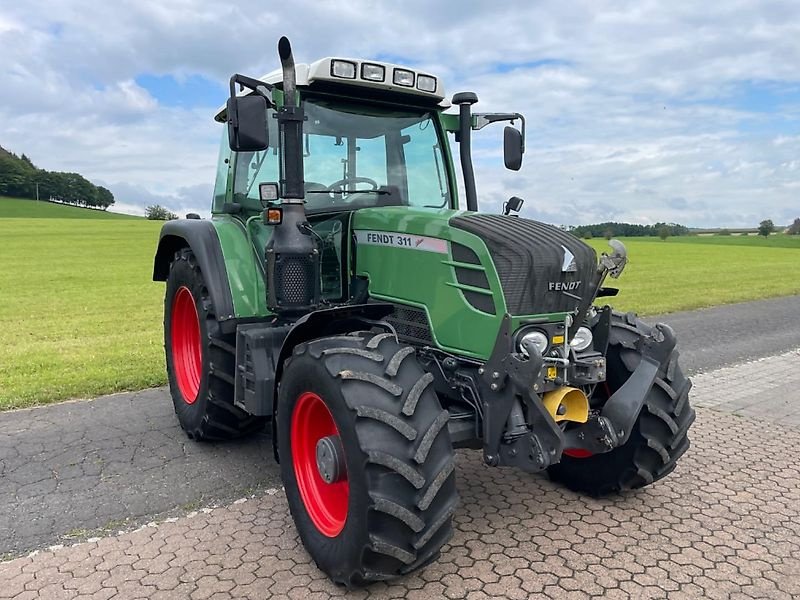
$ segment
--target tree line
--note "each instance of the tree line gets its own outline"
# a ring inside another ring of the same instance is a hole
[[[49,171],[37,168],[25,154],[18,156],[0,147],[0,195],[22,198],[41,199],[105,210],[115,202],[112,192],[103,186],[96,186],[78,173]]]
[[[597,224],[576,226],[567,226],[565,229],[577,237],[587,239],[596,237],[609,239],[613,237],[642,237],[649,236],[662,238],[687,235],[691,232],[688,227],[673,223],[659,223],[648,225],[612,222],[605,222]]]

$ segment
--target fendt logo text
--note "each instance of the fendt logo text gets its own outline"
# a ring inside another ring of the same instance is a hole
[[[581,280],[570,282],[548,282],[548,291],[572,291],[577,289],[581,285]]]

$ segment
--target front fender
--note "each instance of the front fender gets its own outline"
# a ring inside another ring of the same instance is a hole
[[[210,220],[169,220],[162,227],[153,267],[153,281],[166,281],[169,274],[170,265],[176,252],[186,247],[191,249],[199,265],[215,309],[217,320],[224,321],[235,317],[233,301],[220,241],[215,228]]]

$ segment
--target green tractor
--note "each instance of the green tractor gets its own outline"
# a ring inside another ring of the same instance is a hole
[[[687,432],[695,416],[687,400],[690,384],[678,365],[673,331],[596,304],[596,299],[617,292],[603,285],[608,276],[619,277],[627,261],[623,244],[612,240],[612,251],[598,257],[592,248],[556,227],[515,216],[522,200],[512,197],[501,214],[479,214],[471,156],[471,132],[494,122],[509,122],[504,131],[504,166],[518,171],[524,149],[524,119],[518,113],[472,113],[475,93],[457,93],[452,100],[459,112],[450,114],[440,80],[428,73],[384,62],[331,58],[295,65],[287,38],[277,44],[282,68],[260,79],[233,75],[230,98],[215,120],[225,123],[210,219],[189,218],[164,224],[154,262],[154,280],[166,282],[164,329],[169,388],[181,427],[194,440],[225,440],[269,427],[291,513],[303,542],[316,564],[336,582],[357,585],[407,574],[435,560],[450,537],[457,501],[454,448],[481,449],[486,465],[542,473],[580,494],[601,495],[645,486],[669,474],[688,447]],[[448,134],[458,142],[464,189],[461,205]]]

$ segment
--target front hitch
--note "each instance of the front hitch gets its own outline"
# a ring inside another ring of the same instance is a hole
[[[629,378],[607,401],[599,413],[592,416],[583,425],[563,431],[548,411],[537,392],[542,389],[544,360],[538,353],[531,353],[527,359],[515,351],[510,318],[507,314],[503,319],[493,351],[486,363],[479,371],[480,394],[483,407],[483,435],[484,461],[491,466],[514,466],[529,472],[538,472],[559,461],[564,449],[583,450],[596,454],[605,453],[627,442],[661,366],[668,359],[676,344],[675,334],[669,326],[657,323],[649,335],[638,339],[636,349],[642,359]],[[527,409],[527,425],[523,413],[523,407]]]
[[[514,466],[529,472],[538,472],[559,460],[564,444],[563,432],[550,415],[534,390],[541,385],[544,361],[538,353],[531,354],[527,359],[515,351],[511,327],[511,317],[505,314],[492,353],[484,366],[480,370],[480,393],[484,416],[483,425],[484,461],[491,466]],[[527,414],[531,429],[521,421],[523,404],[528,409]]]
[[[654,382],[661,365],[665,363],[676,345],[676,336],[669,325],[658,323],[650,334],[638,340],[636,349],[642,357],[639,364],[627,380],[606,402],[598,415],[579,427],[569,430],[565,434],[567,448],[580,449],[595,453],[607,452],[626,443],[638,418],[648,393]]]

